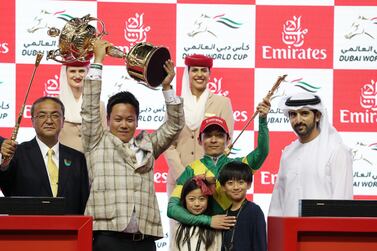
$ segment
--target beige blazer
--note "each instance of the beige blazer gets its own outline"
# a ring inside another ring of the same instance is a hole
[[[183,104],[166,104],[167,114],[167,120],[156,131],[149,133],[142,131],[133,140],[134,146],[144,153],[141,161],[136,161],[135,152],[130,149],[130,143],[125,143],[100,124],[100,107],[101,81],[86,79],[84,84],[82,112],[82,133],[84,150],[87,162],[90,186],[90,193],[86,208],[85,214],[93,216],[93,230],[124,231],[130,221],[131,217],[135,214],[140,232],[144,234],[153,236],[157,239],[163,237],[163,233],[159,207],[154,186],[154,162],[179,134],[184,125],[184,119]]]

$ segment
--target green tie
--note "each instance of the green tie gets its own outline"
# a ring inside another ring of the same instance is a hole
[[[53,197],[55,197],[57,196],[58,184],[58,168],[52,158],[52,156],[54,153],[55,152],[51,149],[49,149],[48,152],[48,158],[47,167],[49,175],[51,189],[52,191]]]

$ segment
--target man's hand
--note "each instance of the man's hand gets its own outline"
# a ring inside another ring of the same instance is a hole
[[[163,90],[167,90],[171,89],[171,87],[170,85],[173,80],[175,76],[174,62],[170,59],[164,63],[163,67],[167,74],[167,75],[163,81],[162,80],[162,84]]]
[[[262,118],[266,118],[271,106],[270,102],[268,98],[264,98],[262,102],[258,104],[257,108],[256,108],[259,113],[259,116]]]
[[[222,230],[227,230],[234,226],[236,222],[236,217],[234,216],[228,216],[224,214],[225,215],[215,215],[211,217],[211,228]]]
[[[2,144],[1,146],[1,150],[2,158],[4,159],[8,159],[12,157],[15,153],[17,145],[17,142],[10,139],[5,139]]]
[[[97,41],[96,39],[93,45],[93,50],[95,57],[94,62],[92,63],[97,63],[102,64],[103,61],[106,55],[106,48],[110,46],[112,46],[112,44],[105,40],[99,39]]]

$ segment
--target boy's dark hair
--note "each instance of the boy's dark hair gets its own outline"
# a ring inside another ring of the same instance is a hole
[[[127,91],[124,91],[117,93],[110,97],[107,104],[107,118],[109,118],[112,110],[113,106],[120,103],[124,104],[128,104],[132,105],[135,109],[136,115],[138,119],[139,115],[139,103],[135,96],[131,93]]]
[[[50,100],[60,105],[62,113],[63,118],[65,114],[65,109],[64,105],[60,99],[56,97],[48,96],[43,96],[34,101],[31,108],[31,116],[34,117],[35,106],[38,104],[43,102],[47,100]]]
[[[243,180],[247,183],[252,183],[253,179],[253,175],[250,167],[246,164],[242,162],[238,161],[231,161],[224,165],[219,174],[218,180],[223,187],[227,181],[232,180]]]
[[[175,235],[176,244],[179,250],[181,250],[181,246],[186,242],[190,242],[190,238],[192,237],[193,231],[190,235],[190,230],[191,226],[181,223],[178,227],[177,231]],[[200,241],[205,244],[205,248],[207,249],[213,244],[215,237],[216,230],[210,228],[205,226],[200,226],[198,233]],[[181,194],[180,202],[183,208],[187,209],[186,200],[186,196],[192,191],[200,187],[193,178],[191,178],[185,182],[182,189]],[[207,209],[202,214],[208,215],[212,215],[211,212],[210,200],[208,200],[208,204]],[[209,187],[210,185],[206,179],[202,181]],[[210,199],[210,197],[207,198]]]

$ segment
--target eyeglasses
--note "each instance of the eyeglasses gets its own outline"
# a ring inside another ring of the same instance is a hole
[[[39,120],[41,121],[45,121],[49,118],[50,118],[54,121],[56,121],[60,119],[61,117],[62,116],[58,113],[54,113],[50,114],[40,113],[42,114],[38,114],[34,116],[34,118]]]

